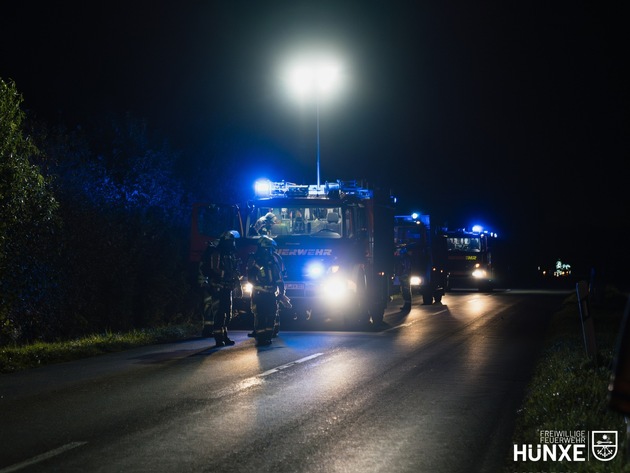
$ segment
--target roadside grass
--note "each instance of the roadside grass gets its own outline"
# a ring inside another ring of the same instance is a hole
[[[584,461],[567,461],[565,457],[560,461],[560,452],[555,460],[523,461],[514,461],[514,452],[511,448],[505,463],[505,473],[537,472],[608,473],[630,473],[630,460],[624,453],[628,447],[626,435],[626,420],[622,414],[608,408],[608,386],[611,380],[617,340],[628,296],[611,287],[607,287],[600,303],[591,303],[590,312],[593,318],[597,348],[597,363],[588,358],[585,347],[579,313],[578,302],[575,293],[565,299],[562,309],[554,315],[550,323],[544,348],[528,387],[523,404],[517,414],[512,444],[520,449],[524,445],[531,445],[535,456],[539,447],[543,449],[544,442],[540,441],[541,431],[563,431],[569,434],[585,430],[588,444],[591,431],[617,431],[618,449],[614,460],[604,462],[596,459],[587,451],[583,452]]]
[[[0,373],[9,373],[42,366],[49,364],[74,360],[128,349],[147,345],[172,342],[186,339],[199,334],[199,325],[179,325],[155,329],[137,330],[126,333],[107,332],[98,334],[94,334],[75,340],[52,342],[38,342],[22,346],[6,346],[0,348]]]

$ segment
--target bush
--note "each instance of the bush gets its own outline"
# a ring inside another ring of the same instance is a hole
[[[18,93],[15,84],[0,79],[0,344],[23,340],[33,340],[43,337],[49,327],[56,325],[60,281],[59,272],[59,240],[61,224],[58,215],[58,203],[52,192],[52,179],[43,176],[39,168],[30,162],[40,153],[31,138],[25,134],[23,123],[25,116],[20,107],[23,99]]]

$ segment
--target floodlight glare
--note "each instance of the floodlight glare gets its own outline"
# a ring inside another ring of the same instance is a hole
[[[287,82],[291,91],[297,96],[301,98],[313,98],[318,101],[322,94],[327,94],[334,90],[339,83],[340,75],[340,68],[338,64],[330,60],[317,60],[319,61],[297,63],[290,67],[287,74]]]

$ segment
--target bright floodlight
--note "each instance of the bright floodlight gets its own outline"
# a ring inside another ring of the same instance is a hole
[[[317,60],[319,61],[304,62],[293,65],[289,70],[287,76],[289,86],[296,95],[303,98],[312,96],[317,98],[334,90],[339,83],[340,75],[340,68],[338,64],[329,60]]]

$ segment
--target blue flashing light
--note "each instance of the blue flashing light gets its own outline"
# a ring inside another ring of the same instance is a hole
[[[266,179],[260,179],[254,182],[254,187],[255,195],[259,197],[270,196],[272,188],[272,184],[270,180]]]
[[[309,264],[306,269],[307,275],[307,276],[311,278],[316,279],[320,277],[325,273],[325,269],[323,263],[317,261]]]
[[[474,225],[472,228],[472,232],[479,233],[481,233],[483,231],[483,227],[480,225]]]

